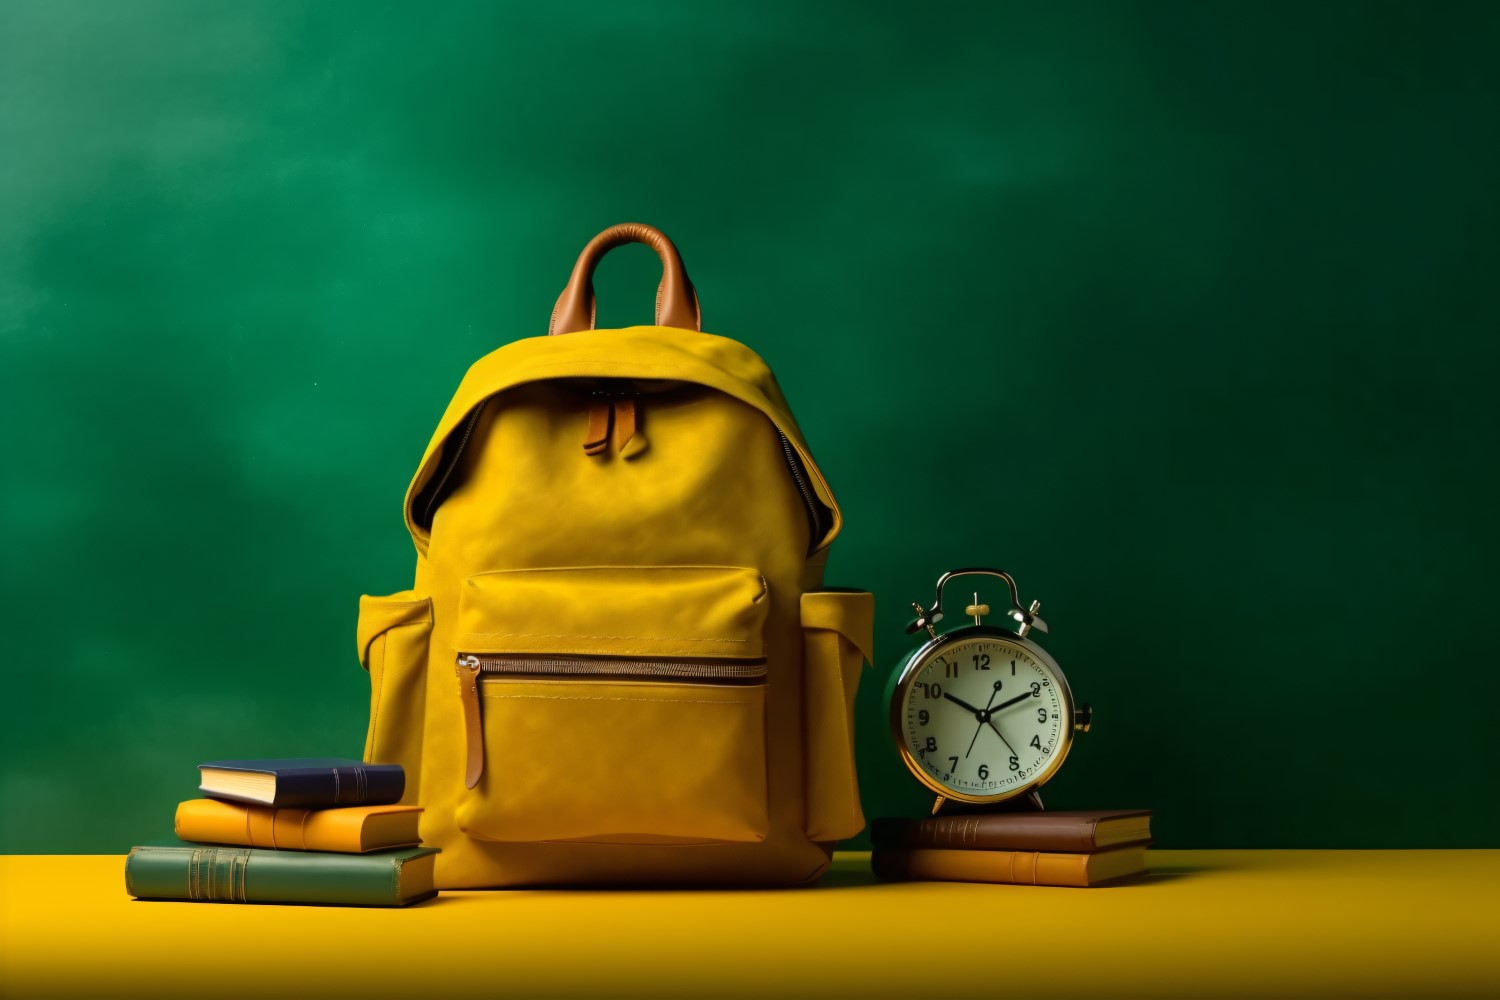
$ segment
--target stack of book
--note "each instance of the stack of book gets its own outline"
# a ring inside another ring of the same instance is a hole
[[[373,765],[341,758],[301,758],[252,761],[214,761],[200,765],[200,791],[208,797],[181,802],[176,812],[175,832],[184,845],[134,847],[126,861],[126,891],[140,899],[382,906],[402,906],[435,896],[432,865],[437,849],[418,847],[418,807],[397,805],[405,789],[404,773],[400,765]]]
[[[1146,871],[1145,850],[1150,840],[1150,810],[1113,810],[1084,812],[1050,811],[957,815],[916,820],[879,818],[872,826],[872,868],[878,877],[889,880],[955,881],[1085,887]]]

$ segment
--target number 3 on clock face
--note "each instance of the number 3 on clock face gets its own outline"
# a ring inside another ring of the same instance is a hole
[[[922,782],[941,795],[967,802],[995,802],[1015,797],[1045,782],[1059,767],[1070,746],[1074,719],[1070,693],[1059,669],[1046,653],[1031,643],[1009,637],[971,634],[931,644],[916,653],[899,675],[892,705],[892,725],[904,758]]]

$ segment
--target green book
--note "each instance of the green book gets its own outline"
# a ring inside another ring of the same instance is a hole
[[[436,848],[409,848],[364,854],[288,851],[187,845],[135,847],[129,854],[125,871],[127,893],[141,899],[250,903],[320,904],[358,906],[403,906],[435,896],[433,873]]]

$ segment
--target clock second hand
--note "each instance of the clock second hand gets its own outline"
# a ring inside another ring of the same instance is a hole
[[[986,715],[986,721],[990,726],[1002,740],[1010,751],[1013,756],[1019,756],[1003,734],[999,729],[992,716]]]
[[[979,722],[969,748],[966,752],[965,759],[967,759],[970,754],[979,734],[988,720],[990,711],[990,706],[994,699],[1000,690],[1000,683],[996,682],[993,687],[991,695],[984,709],[979,716]]]
[[[1003,734],[994,720],[993,716],[1001,710],[1034,697],[1037,693],[1029,691],[1020,695],[987,709],[983,717],[983,721],[989,724],[992,729],[1002,740],[1014,756],[1019,756]]]

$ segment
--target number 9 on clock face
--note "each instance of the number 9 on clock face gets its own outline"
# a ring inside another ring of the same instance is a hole
[[[897,679],[891,722],[903,757],[915,775],[937,794],[967,802],[992,802],[1012,798],[1044,783],[1058,769],[1070,746],[1074,725],[1071,695],[1060,670],[1045,652],[1028,641],[996,635],[972,634],[943,638],[915,653]]]

